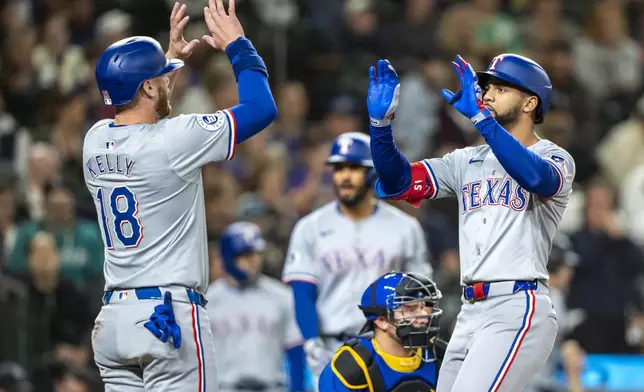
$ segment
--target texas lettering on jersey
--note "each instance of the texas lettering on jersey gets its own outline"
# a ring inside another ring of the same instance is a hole
[[[478,210],[485,206],[497,206],[509,208],[515,211],[523,211],[528,205],[530,194],[510,177],[497,177],[495,178],[487,178],[484,180],[477,180],[463,185],[461,190],[462,204],[462,214],[466,214],[471,211]]]

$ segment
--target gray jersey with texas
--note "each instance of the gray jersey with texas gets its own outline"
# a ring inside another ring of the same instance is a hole
[[[104,272],[106,283],[105,289],[179,285],[205,291],[208,281],[208,264],[204,198],[201,167],[210,162],[231,159],[235,148],[235,124],[229,109],[214,114],[182,115],[152,124],[138,124],[114,127],[113,120],[101,120],[89,130],[85,138],[83,154],[83,169],[86,184],[94,199],[105,242],[105,259]]]
[[[332,335],[343,333],[357,334],[364,323],[364,316],[357,306],[366,287],[381,275],[392,270],[421,273],[431,278],[431,268],[423,231],[418,221],[400,210],[383,202],[378,202],[376,209],[372,215],[359,221],[353,221],[340,212],[337,202],[332,202],[307,215],[298,222],[292,233],[283,273],[283,281],[288,282],[299,280],[315,284],[318,290],[317,305],[321,334]]]
[[[559,189],[555,195],[549,198],[542,198],[528,192],[508,175],[488,145],[484,145],[455,150],[441,158],[435,158],[422,161],[425,165],[430,181],[434,183],[436,191],[429,198],[457,196],[459,203],[459,243],[461,263],[461,282],[465,284],[476,282],[514,280],[549,279],[546,267],[553,240],[569,198],[575,173],[575,163],[568,152],[548,140],[542,139],[528,148],[554,167],[560,179]]]
[[[285,350],[302,344],[303,340],[294,316],[292,291],[282,283],[262,275],[255,285],[241,290],[232,286],[224,279],[219,279],[210,285],[207,296],[208,302],[206,309],[210,319],[217,356],[217,367],[219,374],[219,382],[223,385],[235,384],[243,379],[251,379],[268,384],[286,384],[283,362]]]

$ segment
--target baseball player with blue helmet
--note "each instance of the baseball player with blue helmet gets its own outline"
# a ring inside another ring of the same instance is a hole
[[[536,135],[535,124],[542,123],[549,107],[552,88],[548,75],[540,65],[524,56],[503,53],[492,60],[486,71],[478,73],[459,55],[452,64],[460,80],[461,89],[455,92],[443,90],[442,95],[456,110],[471,120],[486,144],[456,150],[441,157],[411,163],[396,149],[391,123],[397,105],[400,86],[394,67],[384,59],[370,69],[370,84],[367,101],[371,124],[371,145],[374,165],[379,177],[376,187],[378,196],[406,201],[418,207],[420,200],[456,196],[459,204],[461,283],[463,287],[463,304],[440,373],[437,391],[521,391],[544,364],[552,349],[558,327],[548,290],[548,272],[546,266],[554,237],[568,203],[575,174],[575,164],[570,154],[562,148]]]
[[[371,157],[369,136],[358,132],[350,132],[339,135],[332,144],[327,162],[333,169],[333,185],[337,200],[319,208],[298,221],[292,233],[283,272],[283,280],[293,288],[295,299],[295,315],[305,341],[304,347],[308,364],[314,376],[315,381],[336,350],[345,340],[357,336],[364,321],[363,316],[354,304],[359,301],[362,289],[384,273],[393,270],[417,272],[428,276],[431,272],[424,233],[418,221],[395,207],[376,199],[372,188],[375,174]]]
[[[225,275],[211,284],[207,294],[208,304],[207,311],[211,323],[215,344],[220,391],[258,391],[275,392],[304,390],[305,355],[302,346],[303,340],[294,316],[292,291],[282,283],[262,274],[263,254],[266,244],[259,227],[252,222],[236,222],[226,228],[219,240],[220,255]],[[283,364],[284,354],[288,357],[290,367],[288,373],[290,382],[286,383]]]
[[[107,391],[216,391],[217,383],[213,339],[204,306],[209,274],[202,167],[211,162],[227,160],[234,156],[235,146],[268,126],[276,116],[275,103],[268,85],[266,65],[244,33],[235,13],[235,1],[230,0],[227,13],[220,0],[211,0],[204,10],[205,21],[211,34],[202,39],[212,47],[227,52],[238,83],[240,105],[210,114],[194,114],[167,118],[171,111],[170,99],[177,73],[200,40],[185,41],[182,32],[189,20],[185,6],[175,3],[170,19],[170,45],[165,55],[158,41],[148,37],[129,37],[106,48],[96,63],[96,80],[105,104],[115,108],[115,118],[99,121],[87,132],[83,147],[83,171],[87,187],[93,197],[105,243],[105,290],[102,308],[96,320],[92,337],[94,357]]]
[[[391,391],[402,392],[435,391],[439,366],[447,344],[437,338],[439,321],[442,311],[437,306],[442,294],[433,282],[428,278],[419,274],[411,273],[390,272],[380,277],[368,286],[362,295],[359,307],[368,321],[360,333],[374,332],[371,337],[362,337],[345,343],[336,353],[321,375],[319,387],[320,391],[329,391],[346,392],[350,391],[381,392]]]

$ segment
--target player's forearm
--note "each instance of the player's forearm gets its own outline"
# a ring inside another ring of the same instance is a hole
[[[265,64],[249,40],[241,37],[227,47],[226,52],[233,68],[238,85],[239,104],[231,108],[236,128],[236,143],[240,143],[258,133],[272,123],[277,116],[277,108],[268,83],[268,74]]]
[[[561,179],[555,168],[550,164],[533,152],[529,150],[509,133],[493,118],[488,118],[476,124],[476,128],[484,138],[507,173],[528,191],[543,197],[553,196],[559,188]]]
[[[293,291],[295,306],[295,317],[303,337],[306,340],[320,336],[319,325],[319,320],[316,308],[317,288],[313,283],[294,281],[290,283]]]
[[[380,185],[376,188],[377,192],[380,197],[391,197],[402,193],[408,189],[411,183],[411,167],[409,162],[402,154],[397,147],[394,140],[391,125],[383,127],[378,127],[370,126],[372,159],[379,178],[378,181]]]
[[[289,389],[291,392],[304,391],[305,360],[305,353],[301,345],[290,348],[286,351],[289,367],[290,388]]]

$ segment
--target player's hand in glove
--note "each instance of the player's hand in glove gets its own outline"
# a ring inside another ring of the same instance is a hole
[[[486,118],[491,117],[492,113],[483,105],[482,96],[482,91],[478,83],[478,78],[475,72],[472,68],[470,64],[465,61],[460,55],[457,55],[456,61],[452,61],[452,65],[458,76],[460,81],[461,89],[454,93],[447,89],[442,89],[442,96],[457,110],[468,118],[475,124]]]
[[[394,113],[398,106],[400,93],[400,85],[397,73],[388,60],[378,60],[377,65],[369,68],[369,78],[370,84],[367,99],[367,104],[371,125],[377,127],[387,126],[394,117]]]
[[[307,364],[309,368],[316,376],[320,376],[325,367],[332,359],[334,353],[327,348],[320,337],[319,337],[309,339],[304,343],[303,348],[305,352]]]
[[[171,294],[168,290],[164,296],[164,303],[160,305],[155,306],[154,313],[150,316],[150,320],[143,325],[147,329],[156,337],[164,343],[168,342],[168,341],[171,336],[173,345],[177,350],[181,345],[181,333],[180,328],[176,322],[172,306],[172,298]]]

